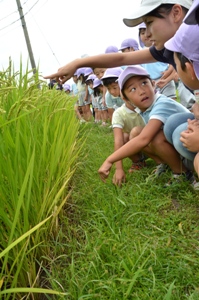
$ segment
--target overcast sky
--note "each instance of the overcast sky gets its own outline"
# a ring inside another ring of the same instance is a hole
[[[138,29],[125,26],[122,20],[124,17],[128,17],[135,7],[138,7],[141,0],[109,0],[105,1],[81,0],[20,0],[23,10],[36,66],[39,64],[39,71],[44,76],[55,72],[59,67],[84,54],[93,55],[103,53],[108,45],[114,45],[120,47],[121,42],[127,38],[137,38]],[[28,57],[28,52],[16,1],[12,0],[0,0],[0,24],[1,58],[0,70],[8,68],[9,57],[11,57],[15,67],[16,72],[19,68],[20,55],[22,57],[23,63],[25,68]],[[28,68],[31,69],[30,63]]]

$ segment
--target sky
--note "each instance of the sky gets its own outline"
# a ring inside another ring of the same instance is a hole
[[[87,53],[89,56],[104,53],[106,48],[111,45],[115,45],[119,48],[123,40],[129,38],[133,38],[137,40],[138,34],[138,27],[130,28],[123,24],[122,18],[129,17],[132,10],[139,6],[141,0],[110,0],[97,2],[93,0],[31,0],[20,0],[24,15],[33,54],[36,66],[39,66],[39,73],[44,76],[57,72],[58,68]],[[25,70],[29,56],[17,5],[17,1],[11,0],[0,0],[0,51],[1,55],[0,70],[6,70],[9,64],[9,58],[11,58],[15,71],[19,70],[20,59],[22,56],[22,62]],[[31,65],[29,61],[29,68],[31,71]]]

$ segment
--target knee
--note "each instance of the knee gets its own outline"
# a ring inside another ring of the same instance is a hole
[[[131,139],[139,135],[143,129],[144,128],[140,126],[136,126],[131,130],[130,135],[130,139]]]

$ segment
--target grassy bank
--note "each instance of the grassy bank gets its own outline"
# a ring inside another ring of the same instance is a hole
[[[67,293],[64,299],[74,300],[87,299],[106,299],[110,300],[131,299],[150,300],[148,299],[181,300],[185,299],[194,300],[199,299],[199,195],[187,184],[165,189],[162,185],[169,180],[170,172],[155,180],[147,180],[155,165],[152,160],[147,160],[147,168],[134,174],[127,174],[127,183],[121,188],[116,188],[111,182],[112,174],[105,184],[100,181],[97,171],[104,160],[113,150],[113,134],[110,128],[104,128],[91,124],[83,124],[83,131],[87,139],[84,149],[79,158],[79,164],[72,183],[72,195],[64,209],[63,213],[65,217],[60,220],[61,227],[58,235],[52,246],[53,253],[49,260],[51,267],[51,285]],[[127,158],[124,163],[127,172],[130,166],[130,162]]]

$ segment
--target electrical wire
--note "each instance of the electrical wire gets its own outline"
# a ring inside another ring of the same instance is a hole
[[[32,19],[33,17],[34,21],[36,24],[39,30],[47,44],[51,51],[55,59],[59,65],[61,65],[52,48],[46,37],[36,21],[33,15],[32,14]],[[45,0],[47,1],[42,5],[45,5],[48,1],[49,0]]]

